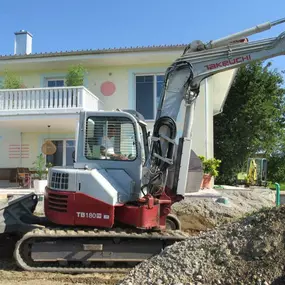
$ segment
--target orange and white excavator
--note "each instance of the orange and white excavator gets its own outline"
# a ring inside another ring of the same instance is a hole
[[[49,169],[48,180],[44,198],[45,218],[37,217],[33,213],[37,203],[37,196],[33,193],[14,200],[0,209],[0,232],[18,232],[22,235],[15,247],[14,257],[18,265],[25,270],[71,272],[123,272],[138,263],[160,252],[167,246],[188,237],[181,230],[179,221],[171,212],[171,206],[184,198],[187,182],[192,139],[192,126],[194,118],[195,105],[201,81],[214,74],[239,67],[257,60],[264,60],[285,54],[285,32],[274,38],[249,42],[243,38],[267,30],[276,25],[285,22],[285,18],[274,22],[268,22],[238,33],[205,44],[200,41],[194,41],[186,47],[182,55],[173,62],[166,71],[164,86],[151,138],[147,135],[145,119],[138,113],[132,110],[101,111],[99,112],[87,111],[80,114],[78,127],[75,160],[73,167],[53,167]],[[183,100],[185,105],[185,115],[182,137],[177,137],[176,120]],[[175,171],[169,172],[170,167]]]

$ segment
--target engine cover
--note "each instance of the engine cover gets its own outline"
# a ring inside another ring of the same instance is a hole
[[[69,225],[82,225],[100,227],[112,227],[114,223],[114,218],[115,206],[121,206],[132,199],[134,188],[134,182],[124,170],[118,169],[113,170],[103,169],[81,169],[54,167],[49,170],[48,184],[46,189],[45,198],[45,215],[51,221],[58,224]]]
[[[47,187],[46,190],[44,207],[45,205],[45,214],[48,219],[52,222],[57,224],[66,225],[91,226],[96,227],[112,227],[114,223],[114,212],[115,206],[105,203],[86,194],[77,192],[52,190]]]

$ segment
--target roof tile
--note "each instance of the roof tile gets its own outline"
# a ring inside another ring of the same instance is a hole
[[[183,48],[187,45],[185,44],[173,44],[169,45],[156,45],[129,47],[116,47],[112,48],[94,49],[75,50],[65,51],[46,52],[27,54],[18,55],[10,54],[4,55],[0,55],[0,60],[3,59],[15,59],[45,57],[59,56],[78,55],[98,54],[113,53],[135,52],[144,51],[155,51],[163,49],[179,49]]]

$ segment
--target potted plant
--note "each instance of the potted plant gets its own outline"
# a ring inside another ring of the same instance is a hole
[[[220,167],[221,160],[220,160],[213,158],[207,159],[203,156],[199,156],[200,160],[201,158],[203,169],[203,176],[201,185],[201,189],[208,188],[208,189],[210,188],[210,184],[212,177],[217,177],[219,173],[218,170],[219,165]]]
[[[2,88],[5,89],[17,89],[26,88],[26,87],[22,81],[21,77],[16,74],[6,71],[5,70],[5,74],[4,79],[2,84]]]
[[[37,157],[37,158],[33,164],[34,166],[35,164],[35,168],[34,168],[36,172],[35,174],[34,185],[35,193],[39,193],[40,194],[44,193],[46,185],[47,185],[47,175],[48,171],[47,166],[45,160],[45,158],[42,153]]]
[[[66,86],[83,86],[84,84],[84,78],[87,71],[81,64],[77,65],[71,65],[66,76]]]

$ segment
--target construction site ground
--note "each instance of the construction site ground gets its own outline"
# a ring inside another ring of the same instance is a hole
[[[225,223],[231,223],[242,217],[250,215],[252,213],[261,209],[275,206],[275,191],[267,189],[229,189],[225,190],[206,190],[187,197],[182,201],[173,206],[173,212],[177,214],[181,221],[183,230],[191,236],[195,236],[204,231],[212,229]],[[122,284],[157,284],[156,282],[151,283],[151,279],[144,283],[131,281],[131,271],[130,277],[120,274],[69,274],[24,272],[17,267],[13,260],[13,250],[15,242],[17,238],[3,235],[0,238],[0,284],[10,285],[14,284],[45,285],[82,284]],[[40,201],[36,210],[40,214],[43,210],[42,203]],[[189,275],[189,284],[204,284],[191,280]],[[165,281],[161,280],[160,284],[172,284]],[[173,284],[187,284],[178,282]]]

